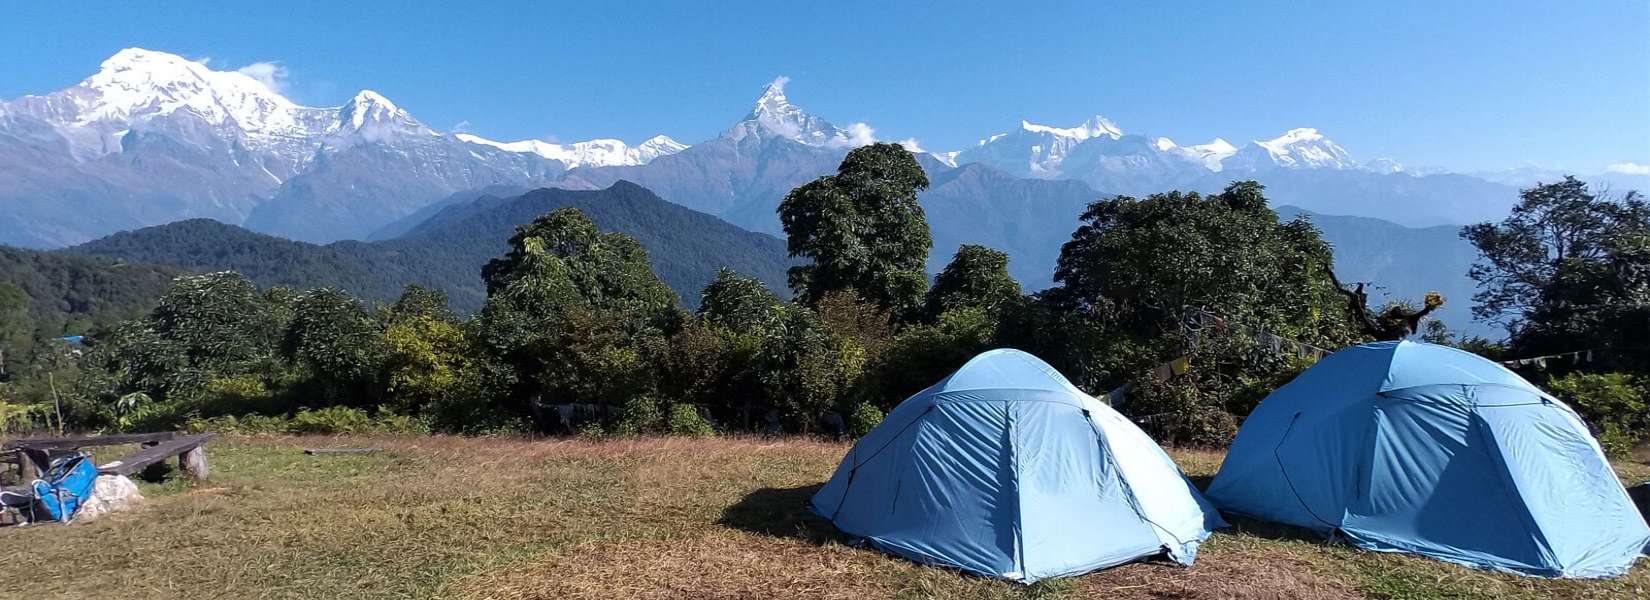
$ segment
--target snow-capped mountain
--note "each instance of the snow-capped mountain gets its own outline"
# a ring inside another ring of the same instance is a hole
[[[1209,143],[1187,146],[1179,146],[1170,139],[1165,137],[1159,137],[1155,144],[1160,150],[1178,154],[1189,160],[1199,163],[1211,171],[1220,171],[1224,160],[1237,152],[1237,148],[1225,140],[1218,137]]]
[[[864,123],[854,123],[847,129],[841,129],[821,118],[807,113],[789,102],[783,90],[790,78],[780,76],[767,85],[749,113],[740,121],[723,133],[722,137],[738,141],[748,136],[777,137],[820,148],[851,148],[875,142],[872,129]]]
[[[1170,183],[1221,171],[1257,171],[1275,168],[1345,169],[1359,167],[1342,148],[1313,128],[1294,129],[1275,139],[1254,141],[1239,149],[1218,136],[1209,143],[1183,146],[1166,137],[1151,138],[1125,133],[1111,121],[1097,115],[1076,127],[1062,128],[1022,121],[1018,130],[993,135],[956,154],[957,164],[981,162],[1024,177],[1079,179],[1094,182],[1112,178],[1144,179],[1154,183]]]
[[[1097,115],[1077,126],[1069,128],[1054,127],[1022,121],[1018,129],[993,135],[980,141],[975,147],[955,153],[954,162],[958,164],[982,162],[1021,177],[1057,178],[1062,171],[1062,164],[1074,148],[1090,140],[1117,140],[1123,136],[1123,132],[1103,116]]]
[[[253,76],[162,52],[128,48],[107,59],[95,74],[64,90],[0,103],[0,229],[0,243],[34,246],[70,245],[110,232],[200,216],[304,241],[359,239],[460,193],[496,186],[504,190],[551,186],[579,189],[605,188],[622,179],[638,183],[674,202],[761,232],[778,232],[774,207],[795,186],[834,171],[849,149],[876,141],[871,126],[858,122],[842,128],[791,103],[783,76],[764,86],[743,116],[713,138],[689,147],[662,135],[633,146],[612,138],[560,144],[536,140],[501,142],[476,134],[435,131],[381,94],[365,90],[335,108],[299,106]],[[1097,115],[1073,127],[1024,122],[962,151],[924,153],[918,159],[932,176],[951,169],[972,169],[970,190],[1034,208],[1039,187],[1014,180],[1052,180],[1069,193],[1075,181],[1106,193],[1141,195],[1175,189],[1215,192],[1234,179],[1260,179],[1273,200],[1323,213],[1374,216],[1410,225],[1459,224],[1500,217],[1516,198],[1516,188],[1471,176],[1407,169],[1387,158],[1361,163],[1316,129],[1304,128],[1237,146],[1217,137],[1206,143],[1183,145],[1165,137],[1132,133]],[[1058,232],[1068,223],[1050,223],[1041,233]],[[978,168],[1007,174],[986,177]]]
[[[454,136],[464,142],[488,146],[512,152],[529,153],[564,163],[570,168],[585,166],[617,166],[645,164],[658,157],[674,154],[686,149],[687,145],[663,135],[653,137],[633,147],[620,140],[603,138],[568,144],[560,144],[538,140],[526,140],[514,142],[498,142],[465,133],[459,133]]]
[[[1268,140],[1256,140],[1242,148],[1222,163],[1224,168],[1239,170],[1264,170],[1273,168],[1352,169],[1360,167],[1341,146],[1323,136],[1316,128],[1296,128],[1279,137]]]
[[[383,95],[365,89],[339,107],[300,106],[245,72],[222,70],[170,53],[132,48],[115,53],[92,75],[65,90],[0,102],[0,200],[12,210],[0,215],[0,241],[40,247],[74,243],[113,231],[202,216],[312,242],[359,236],[455,192],[490,185],[543,185],[570,167],[597,164],[636,165],[686,147],[662,135],[631,148],[615,139],[542,146],[538,142],[495,143],[480,137],[444,133],[429,128]]]

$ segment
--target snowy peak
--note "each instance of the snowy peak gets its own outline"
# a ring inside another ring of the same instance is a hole
[[[1217,137],[1209,143],[1186,146],[1180,146],[1170,139],[1165,137],[1159,137],[1153,145],[1161,152],[1182,158],[1197,164],[1211,171],[1217,172],[1223,169],[1223,161],[1237,152],[1237,148],[1222,138]]]
[[[788,77],[780,76],[764,87],[762,93],[744,119],[725,132],[722,136],[737,140],[749,136],[786,138],[806,145],[822,147],[856,147],[874,142],[873,130],[865,123],[854,123],[846,130],[838,128],[826,120],[808,114],[798,107],[790,103],[785,94],[785,88],[789,81]]]
[[[247,131],[268,131],[293,127],[291,112],[295,105],[254,78],[240,72],[211,70],[204,63],[189,60],[174,54],[129,47],[118,52],[102,63],[98,72],[71,88],[42,98],[57,109],[38,116],[59,125],[85,125],[101,122],[124,126],[132,121],[186,110],[214,125],[234,124]]]
[[[643,142],[635,148],[640,164],[644,164],[658,157],[675,154],[689,147],[665,135],[657,135]]]
[[[1277,166],[1284,168],[1358,168],[1358,163],[1352,161],[1350,153],[1312,127],[1299,127],[1269,140],[1256,140],[1240,150],[1233,156],[1233,166],[1261,169]]]
[[[453,136],[463,142],[491,147],[510,152],[534,154],[544,158],[561,162],[569,168],[603,166],[624,166],[645,164],[658,157],[677,153],[689,147],[661,134],[649,139],[634,148],[617,139],[596,139],[568,144],[559,144],[537,140],[526,140],[514,142],[498,142],[469,134],[460,133]]]
[[[1018,176],[1045,178],[1060,177],[1065,159],[1078,147],[1090,142],[1112,142],[1123,138],[1123,131],[1105,117],[1097,115],[1074,127],[1055,127],[1022,120],[1018,129],[993,135],[980,141],[977,146],[957,153],[954,160],[959,163],[984,162]]]
[[[376,127],[393,127],[403,129],[415,129],[423,127],[410,114],[383,96],[371,90],[361,90],[350,101],[338,109],[339,128],[346,131],[360,131],[364,129]]]
[[[790,104],[784,92],[784,87],[789,83],[789,77],[780,76],[765,86],[761,95],[757,100],[744,120],[759,120],[765,118],[786,119],[804,116],[800,108]]]
[[[1103,116],[1097,115],[1075,127],[1067,128],[1060,128],[1037,124],[1022,120],[1021,125],[1022,130],[1033,133],[1048,134],[1053,136],[1078,140],[1084,140],[1104,136],[1115,140],[1123,135],[1123,131]]]

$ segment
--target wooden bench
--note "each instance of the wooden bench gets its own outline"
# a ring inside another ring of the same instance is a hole
[[[180,469],[193,479],[207,479],[209,469],[203,446],[216,435],[209,433],[187,435],[176,432],[145,433],[101,436],[47,438],[26,438],[5,443],[0,449],[19,451],[22,457],[18,462],[22,469],[22,478],[27,481],[37,478],[40,472],[50,464],[53,452],[71,451],[89,447],[131,444],[139,444],[143,446],[139,451],[98,467],[99,473],[130,476],[170,457],[178,456]]]

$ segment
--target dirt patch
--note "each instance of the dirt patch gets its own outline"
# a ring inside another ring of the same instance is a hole
[[[1275,553],[1256,553],[1241,555],[1201,556],[1191,568],[1162,563],[1133,563],[1079,578],[1079,598],[1160,598],[1258,600],[1339,600],[1364,598],[1347,584],[1317,575],[1306,561]]]
[[[527,600],[632,598],[645,600],[795,598],[838,600],[860,600],[892,596],[896,585],[881,577],[887,561],[872,553],[841,546],[817,546],[803,542],[732,532],[699,538],[649,541],[627,541],[581,544],[561,552],[465,579],[454,588],[454,596],[479,600]]]

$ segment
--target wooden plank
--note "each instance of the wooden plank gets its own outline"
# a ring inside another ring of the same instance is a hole
[[[154,433],[125,434],[44,438],[23,438],[10,441],[0,447],[4,449],[25,448],[39,450],[66,450],[86,447],[131,444],[154,443],[175,439],[181,434],[177,432],[158,432]]]
[[[150,465],[174,456],[179,456],[196,449],[215,436],[211,432],[174,438],[144,449],[118,460],[99,467],[99,473],[124,475],[129,476],[140,471]],[[204,452],[200,457],[200,464],[204,466]]]

